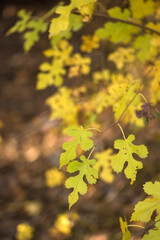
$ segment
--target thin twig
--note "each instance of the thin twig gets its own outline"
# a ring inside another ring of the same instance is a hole
[[[153,29],[149,27],[147,27],[143,25],[133,22],[130,21],[117,18],[106,15],[107,14],[93,12],[93,16],[101,17],[105,18],[114,22],[120,22],[131,25],[135,26],[144,30],[147,30],[158,35],[160,35],[160,32]]]
[[[90,156],[91,156],[95,149],[98,143],[104,132],[108,131],[110,129],[116,125],[119,124],[120,121],[123,116],[127,110],[128,108],[134,100],[139,93],[140,93],[141,84],[141,82],[137,91],[134,96],[127,105],[120,116],[117,121],[108,127],[106,128],[101,131],[99,136],[97,140],[92,148],[88,158],[88,160]]]

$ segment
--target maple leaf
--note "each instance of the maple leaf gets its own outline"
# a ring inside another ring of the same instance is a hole
[[[127,24],[120,22],[115,23],[107,22],[104,26],[103,28],[99,28],[99,29],[95,31],[95,36],[99,37],[101,39],[108,39],[109,37],[110,41],[111,41],[115,43],[120,42],[127,43],[131,40],[132,34],[138,33],[139,31],[140,30],[136,27],[132,25]],[[124,9],[124,11],[120,10],[122,9],[118,7],[116,7],[109,10],[108,11],[109,16],[117,18],[124,20],[130,20],[130,13],[128,9]]]
[[[149,0],[146,1],[142,0],[130,0],[130,9],[132,13],[132,16],[137,19],[141,19],[150,15],[154,13],[155,7],[156,6],[154,2],[155,1]]]
[[[143,187],[145,192],[152,197],[148,197],[143,201],[139,201],[136,205],[134,209],[134,211],[131,217],[131,221],[139,221],[146,222],[150,221],[152,215],[155,210],[156,210],[157,213],[160,214],[160,182],[156,181],[154,182],[156,183],[148,182],[143,185]],[[160,215],[159,214],[156,218],[156,220],[158,220],[160,219]]]
[[[67,170],[69,173],[73,173],[79,171],[79,174],[75,175],[77,176],[70,177],[66,180],[65,185],[67,189],[73,188],[73,191],[70,193],[68,201],[69,203],[69,208],[78,201],[79,197],[78,194],[79,192],[82,196],[83,195],[87,192],[87,185],[84,181],[84,176],[85,176],[88,183],[91,184],[95,184],[97,180],[96,180],[98,177],[98,172],[92,167],[96,164],[96,160],[92,159],[86,159],[86,158],[83,154],[80,158],[81,162],[79,162],[76,160],[75,160],[72,162],[70,162],[67,168]]]
[[[147,34],[143,35],[145,36],[139,36],[135,39],[134,44],[133,43],[134,48],[138,50],[137,54],[137,58],[142,62],[146,62],[144,61],[148,60],[157,55],[158,51],[157,47],[152,45],[151,46],[151,42],[153,38],[153,37]]]
[[[104,182],[109,183],[113,182],[114,178],[114,176],[112,172],[111,163],[111,159],[114,155],[113,154],[113,150],[110,148],[106,149],[108,150],[98,153],[97,152],[94,156],[97,160],[95,167],[95,169],[99,172],[99,176]]]
[[[51,109],[50,118],[53,119],[62,119],[63,121],[63,125],[68,126],[68,125],[72,125],[77,123],[76,121],[77,117],[78,109],[71,95],[72,93],[73,92],[69,89],[65,87],[61,87],[58,91],[57,93],[47,99],[46,102],[50,107]]]
[[[144,145],[135,145],[132,143],[135,139],[135,136],[132,134],[125,139],[124,140],[120,139],[116,140],[114,143],[114,148],[119,150],[119,151],[111,160],[111,165],[114,171],[118,173],[122,171],[124,167],[125,162],[128,162],[128,164],[124,171],[125,174],[128,179],[131,179],[131,185],[135,181],[137,172],[137,170],[142,168],[143,166],[142,162],[138,161],[134,159],[133,154],[137,154],[138,156],[142,158],[146,158],[148,154],[148,151],[146,146]]]
[[[151,229],[149,232],[149,234],[145,234],[142,239],[143,240],[150,240],[154,239],[155,240],[159,240],[160,236],[160,222],[157,222],[155,225],[155,227],[158,229]]]
[[[63,148],[65,151],[65,152],[61,154],[60,159],[60,168],[65,165],[66,165],[72,160],[76,158],[76,149],[78,144],[79,144],[82,150],[86,151],[92,148],[93,146],[93,141],[88,137],[92,137],[92,132],[82,127],[79,129],[78,127],[74,126],[73,127],[69,127],[66,131],[66,133],[70,136],[75,137],[75,139],[71,142],[67,142],[63,144]]]
[[[124,64],[133,62],[135,59],[134,53],[134,49],[132,48],[125,48],[119,47],[121,48],[118,48],[115,52],[110,54],[108,58],[108,60],[113,61],[116,65],[118,69],[119,69],[123,68]]]
[[[119,221],[120,221],[120,225],[123,236],[122,240],[130,240],[131,238],[131,234],[128,229],[127,225],[127,221],[125,220],[124,222],[123,220],[120,216]]]
[[[56,9],[56,13],[60,15],[56,18],[54,18],[52,19],[49,31],[49,37],[51,37],[57,35],[62,32],[67,30],[69,26],[70,20],[69,21],[70,15],[73,9],[78,9],[82,15],[88,14],[88,9],[86,9],[86,12],[84,6],[86,6],[89,4],[96,2],[98,0],[83,0],[77,1],[79,0],[71,0],[70,4],[66,6],[61,6]]]

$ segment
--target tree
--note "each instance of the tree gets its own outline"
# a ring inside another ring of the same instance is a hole
[[[68,178],[65,184],[68,189],[73,188],[69,196],[69,208],[79,200],[79,194],[84,195],[87,191],[87,183],[91,184],[95,184],[99,176],[106,182],[111,183],[114,179],[113,171],[117,173],[124,171],[125,175],[132,185],[136,180],[136,175],[138,170],[143,168],[143,163],[135,158],[134,153],[140,158],[146,158],[148,154],[148,149],[144,144],[137,145],[133,133],[126,137],[120,122],[124,125],[130,125],[139,128],[144,127],[145,123],[153,119],[155,114],[159,112],[156,106],[160,99],[160,61],[159,57],[160,39],[160,29],[159,18],[160,6],[158,1],[148,0],[129,0],[123,9],[118,6],[114,6],[108,9],[101,1],[91,0],[71,0],[69,4],[60,3],[43,16],[36,19],[32,17],[32,13],[22,10],[18,12],[19,21],[8,31],[8,35],[16,32],[23,33],[24,43],[23,47],[25,52],[30,51],[33,46],[40,38],[40,34],[44,33],[49,29],[50,48],[44,51],[44,55],[48,59],[40,65],[37,77],[37,90],[42,90],[52,85],[57,87],[57,92],[46,100],[51,109],[51,119],[61,119],[60,130],[71,137],[71,141],[63,143],[63,151],[60,157],[60,168],[67,165],[67,172],[77,174]],[[142,239],[158,239],[159,233],[160,208],[159,201],[160,198],[159,187],[160,182],[155,181],[155,183],[147,182],[143,186],[146,193],[151,196],[136,204],[136,205],[130,221],[140,221],[146,223],[150,222],[153,211],[156,211],[156,216],[151,225],[152,227],[155,223],[158,230],[152,230],[147,234],[148,225],[144,227],[144,231],[140,233]],[[83,25],[88,23],[95,17],[102,18],[107,21],[104,25],[94,31],[93,35],[83,35],[79,53],[75,52],[71,41],[73,33],[79,31]],[[114,148],[118,150],[118,154],[114,154],[112,149],[106,149],[100,153],[95,153],[98,142],[104,133],[117,125],[122,133],[123,139],[116,139],[114,143]],[[107,62],[103,62],[97,66],[92,66],[92,60],[97,49],[101,47],[101,42],[111,42],[115,50],[107,55]],[[114,118],[114,122],[108,126],[103,122],[101,122],[101,117],[106,109],[112,107]],[[120,217],[120,223],[123,235],[123,240],[131,239],[131,234],[127,228],[135,225],[128,224],[126,218],[124,221]],[[71,84],[64,84],[64,79],[68,81],[84,77],[82,75],[86,76],[84,84],[78,83],[73,87],[69,87]],[[142,74],[141,68],[147,68]],[[95,130],[97,135],[94,134],[94,140],[92,136]],[[52,18],[48,25],[48,19]],[[109,70],[108,65],[113,66]],[[147,101],[144,95],[147,95]]]

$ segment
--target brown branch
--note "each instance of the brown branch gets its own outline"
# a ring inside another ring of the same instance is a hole
[[[102,13],[98,13],[95,12],[94,11],[93,16],[101,17],[105,18],[114,22],[120,22],[131,25],[135,26],[144,30],[147,30],[158,35],[160,35],[160,32],[153,29],[149,27],[147,27],[143,25],[129,21],[113,17],[107,15]]]

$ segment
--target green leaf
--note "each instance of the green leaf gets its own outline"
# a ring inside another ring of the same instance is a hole
[[[65,151],[65,152],[61,154],[60,159],[60,168],[65,165],[66,165],[72,160],[76,158],[76,149],[78,144],[79,144],[82,150],[86,151],[92,148],[93,146],[93,141],[88,137],[92,137],[92,132],[87,130],[88,129],[82,128],[84,127],[79,128],[75,126],[71,127],[69,127],[66,131],[66,133],[70,136],[75,137],[75,138],[72,142],[68,142],[63,144],[63,148]]]
[[[138,36],[134,42],[133,47],[134,45],[134,48],[138,50],[137,55],[138,59],[142,62],[146,62],[144,61],[149,60],[153,57],[157,55],[158,51],[157,47],[152,45],[151,42],[153,38],[151,35],[146,34],[143,36]]]
[[[145,192],[149,195],[153,197],[152,198],[148,197],[143,201],[138,202],[135,207],[134,212],[132,215],[131,220],[132,221],[139,221],[146,222],[150,221],[152,215],[155,210],[156,210],[157,213],[160,214],[160,182],[156,181],[154,182],[156,183],[149,182],[145,183],[143,187]],[[158,218],[160,217],[160,216],[156,219],[159,220]]]
[[[122,240],[130,240],[131,238],[131,234],[128,229],[127,225],[127,221],[125,220],[124,222],[123,220],[120,216],[119,221],[120,221],[120,225],[123,236]]]
[[[160,222],[158,222],[155,224],[156,228],[159,228],[157,229],[151,229],[149,232],[149,234],[145,234],[143,238],[141,239],[144,240],[159,240],[160,238]]]
[[[25,9],[20,10],[17,14],[17,16],[22,20],[17,21],[15,25],[9,29],[7,33],[5,34],[9,35],[12,34],[16,32],[21,32],[25,31],[28,25],[28,21],[30,20],[32,12],[28,12],[28,14]]]
[[[114,176],[112,172],[111,163],[111,159],[114,155],[113,154],[113,150],[110,148],[109,147],[106,151],[100,152],[95,154],[94,156],[97,160],[95,167],[95,169],[99,172],[99,176],[104,182],[109,183],[113,182],[114,178]]]
[[[62,32],[67,30],[69,26],[70,22],[70,15],[73,9],[77,9],[82,13],[80,14],[85,15],[87,10],[87,14],[88,13],[88,9],[87,8],[85,12],[84,6],[86,6],[97,1],[98,0],[71,0],[71,2],[69,5],[65,6],[61,6],[56,9],[56,13],[60,15],[56,18],[54,18],[52,19],[49,31],[49,37],[51,37],[59,34]]]
[[[48,24],[46,23],[41,19],[39,20],[32,20],[28,23],[27,28],[28,29],[30,30],[24,34],[24,37],[25,41],[23,46],[26,53],[27,52],[28,52],[37,41],[39,41],[39,35],[40,33],[44,33],[47,30]]]
[[[65,184],[67,189],[73,188],[73,191],[70,193],[68,201],[69,203],[69,208],[78,201],[79,197],[79,192],[82,196],[83,195],[87,192],[87,185],[84,181],[84,176],[85,176],[88,183],[91,184],[95,184],[97,180],[96,179],[98,178],[98,174],[96,170],[92,167],[96,164],[96,160],[93,159],[89,160],[83,155],[80,158],[81,162],[79,162],[76,160],[68,164],[67,170],[69,173],[73,173],[77,171],[79,171],[79,172],[76,176],[70,177],[67,179]]]
[[[101,39],[108,39],[109,37],[109,40],[115,43],[119,42],[128,43],[131,39],[133,34],[140,32],[138,31],[140,30],[136,27],[135,26],[120,22],[115,23],[107,22],[104,26],[103,28],[98,28],[100,29],[96,30],[95,35]],[[118,18],[124,20],[130,20],[130,13],[128,9],[124,9],[124,11],[120,10],[122,9],[118,7],[117,7],[110,9],[108,12],[108,14],[112,17]]]
[[[153,0],[130,0],[130,8],[132,12],[132,16],[137,19],[141,19],[150,15],[154,13],[155,7],[156,5]]]
[[[134,159],[133,154],[137,154],[140,158],[146,158],[148,154],[148,151],[146,146],[144,145],[135,145],[132,143],[135,139],[135,137],[132,133],[131,135],[129,135],[127,139],[123,140],[121,139],[116,140],[114,144],[114,148],[119,150],[119,152],[112,158],[111,163],[113,170],[118,173],[122,171],[124,167],[125,162],[128,162],[128,164],[125,169],[124,172],[127,178],[130,179],[131,179],[131,185],[135,181],[137,172],[137,170],[142,168],[143,166],[143,164],[141,162]]]

